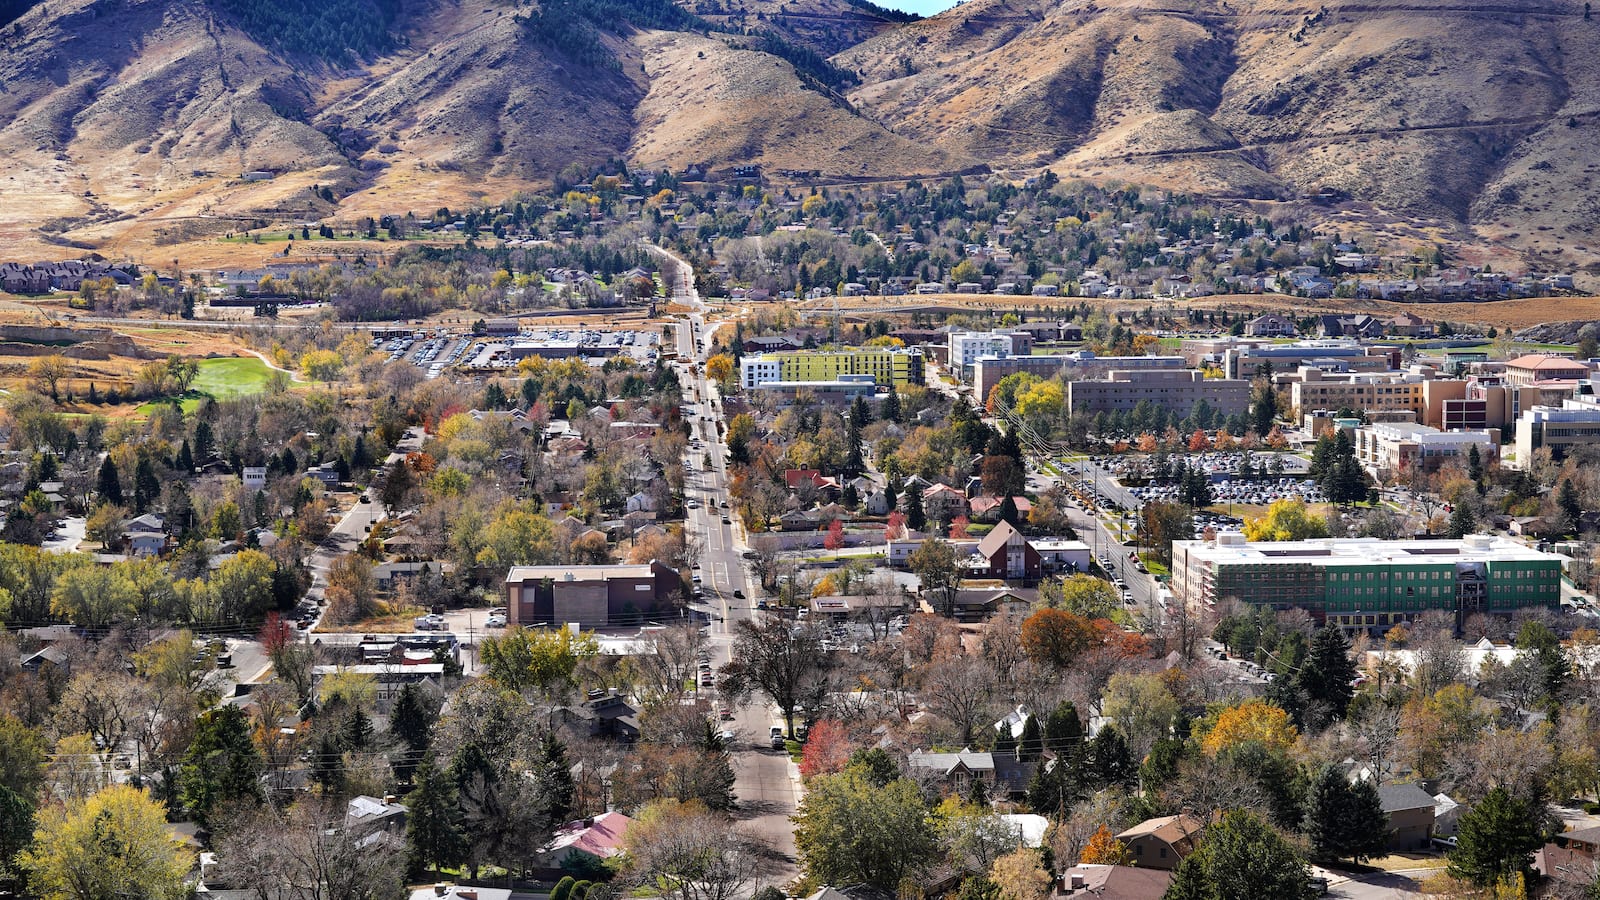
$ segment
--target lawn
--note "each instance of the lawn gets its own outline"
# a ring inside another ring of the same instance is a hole
[[[272,379],[273,371],[265,362],[255,357],[223,357],[200,360],[198,373],[188,392],[181,396],[148,402],[138,407],[139,414],[148,415],[154,411],[158,404],[177,401],[185,415],[192,413],[197,409],[204,398],[209,397],[219,400],[233,399],[263,392]]]
[[[230,357],[199,360],[199,373],[191,386],[191,392],[207,395],[217,399],[231,399],[263,392],[270,382],[273,370],[258,357]]]

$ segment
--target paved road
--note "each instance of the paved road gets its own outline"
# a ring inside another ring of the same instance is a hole
[[[717,426],[725,423],[722,402],[715,384],[705,379],[704,366],[716,329],[705,322],[706,305],[694,290],[692,271],[686,262],[657,247],[646,248],[668,265],[679,268],[672,300],[694,311],[677,329],[680,381],[685,385],[685,405],[689,406],[694,440],[687,455],[686,498],[699,506],[689,510],[686,528],[702,542],[699,574],[706,599],[693,607],[710,617],[712,663],[719,666],[731,659],[733,625],[754,615],[754,592],[750,590],[742,553],[747,547],[728,507],[727,449]],[[764,702],[755,702],[738,712],[732,724],[736,737],[732,756],[739,809],[735,816],[778,854],[764,876],[769,883],[784,884],[799,874],[790,816],[795,812],[800,791],[797,772],[785,752],[769,749],[769,731],[775,716]],[[696,372],[690,373],[688,360],[694,360]]]

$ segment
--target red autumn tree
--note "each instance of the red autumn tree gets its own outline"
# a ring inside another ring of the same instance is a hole
[[[949,537],[952,540],[966,539],[968,536],[968,528],[970,524],[968,517],[964,516],[958,516],[950,522]]]
[[[837,551],[844,546],[843,528],[841,520],[833,519],[827,528],[827,533],[823,543],[826,550]]]
[[[799,770],[802,776],[808,778],[817,775],[838,773],[844,769],[854,748],[843,725],[834,720],[826,719],[814,724],[808,731]]]

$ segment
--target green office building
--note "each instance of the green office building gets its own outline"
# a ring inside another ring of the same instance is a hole
[[[1173,543],[1172,585],[1175,597],[1199,609],[1226,599],[1278,609],[1304,608],[1317,618],[1351,629],[1385,630],[1434,609],[1451,612],[1459,622],[1476,613],[1508,614],[1530,607],[1558,607],[1564,556],[1538,551],[1512,541],[1478,534],[1461,539],[1382,541],[1370,539],[1333,539],[1281,542],[1246,542],[1239,533],[1223,533],[1213,541],[1182,541]]]

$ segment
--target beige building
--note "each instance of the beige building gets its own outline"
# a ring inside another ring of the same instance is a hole
[[[1152,371],[1112,371],[1106,380],[1069,382],[1066,386],[1066,405],[1075,413],[1131,411],[1143,401],[1164,409],[1170,414],[1187,415],[1197,401],[1205,400],[1218,414],[1226,416],[1244,412],[1248,408],[1251,388],[1250,382],[1242,379],[1206,379],[1201,372],[1189,370],[1156,370]]]
[[[1498,433],[1483,431],[1445,432],[1427,425],[1394,423],[1380,423],[1358,427],[1352,435],[1357,460],[1370,472],[1379,477],[1400,475],[1419,470],[1432,472],[1449,463],[1460,462],[1464,467],[1473,446],[1478,447],[1481,459],[1485,464],[1497,457]]]
[[[1505,371],[1507,384],[1513,387],[1522,387],[1548,381],[1575,381],[1589,378],[1594,372],[1590,367],[1569,357],[1540,354],[1529,354],[1507,361]]]
[[[1300,380],[1290,385],[1290,405],[1304,414],[1317,410],[1335,411],[1346,408],[1356,411],[1380,411],[1409,410],[1417,421],[1425,421],[1427,410],[1426,386],[1429,382],[1422,375],[1413,373],[1397,374],[1327,373],[1315,368],[1301,368]]]

